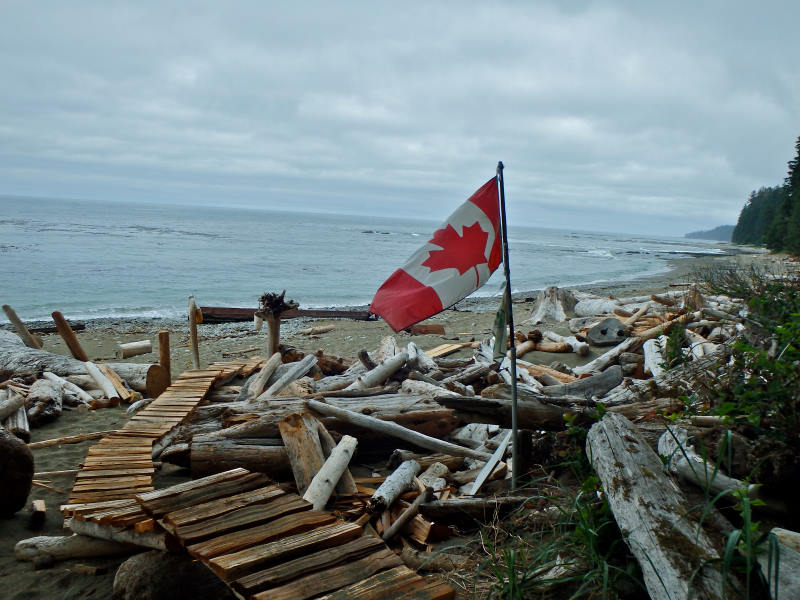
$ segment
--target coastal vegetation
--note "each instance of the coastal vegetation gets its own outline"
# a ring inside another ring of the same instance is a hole
[[[776,252],[784,252],[794,255],[800,255],[800,136],[795,143],[796,154],[794,158],[788,162],[788,173],[782,186],[764,187],[751,193],[741,212],[732,236],[732,242],[739,244],[763,245]]]

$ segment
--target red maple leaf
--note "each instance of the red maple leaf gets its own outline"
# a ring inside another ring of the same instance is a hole
[[[470,269],[475,267],[476,277],[476,286],[479,282],[479,276],[477,266],[488,262],[485,255],[485,251],[488,233],[484,231],[477,221],[472,225],[463,228],[460,236],[452,226],[448,224],[446,228],[435,231],[429,243],[439,246],[443,250],[434,250],[429,252],[429,256],[422,264],[434,271],[452,268],[456,268],[461,276]]]

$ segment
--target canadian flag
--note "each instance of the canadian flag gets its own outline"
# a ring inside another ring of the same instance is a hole
[[[379,288],[370,306],[370,312],[382,316],[394,331],[398,331],[438,313],[461,300],[483,285],[501,262],[499,199],[496,178],[492,178],[480,188],[448,218],[427,243],[414,253],[402,267],[394,272]]]

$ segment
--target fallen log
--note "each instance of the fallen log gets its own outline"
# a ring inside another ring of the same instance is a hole
[[[579,317],[589,317],[602,314],[613,314],[614,310],[620,307],[620,303],[616,300],[605,298],[590,297],[578,301],[574,307],[574,313]]]
[[[545,386],[541,392],[548,396],[568,396],[589,398],[596,397],[601,397],[623,382],[622,368],[617,365],[615,365],[598,374],[586,378],[580,379],[567,383],[563,383],[556,385]]]
[[[339,480],[343,476],[354,453],[358,442],[354,437],[345,435],[332,451],[323,465],[314,476],[302,498],[311,503],[314,510],[322,510],[325,506]]]
[[[659,339],[652,339],[645,341],[642,347],[644,357],[644,361],[643,365],[645,374],[650,374],[653,378],[658,379],[662,377],[666,371],[663,365],[665,362],[663,351],[667,341],[667,336],[659,336]]]
[[[50,565],[57,561],[78,558],[121,556],[141,551],[140,547],[129,544],[98,539],[76,534],[66,536],[39,536],[19,541],[14,548],[14,555],[17,560],[33,562],[37,566],[42,567]]]
[[[14,327],[17,333],[27,347],[38,349],[42,349],[43,343],[39,337],[31,333],[10,305],[5,304],[1,307],[7,317]]]
[[[266,440],[200,440],[192,442],[189,446],[189,464],[193,476],[204,476],[222,472],[237,468],[243,468],[253,472],[264,473],[276,479],[280,479],[292,473],[286,448],[281,445],[262,445]],[[175,458],[170,458],[170,462],[174,462]],[[244,442],[261,442],[261,444]]]
[[[270,378],[281,363],[282,357],[280,352],[273,353],[263,367],[249,378],[247,382],[242,388],[240,395],[240,400],[250,401],[254,400],[263,393],[265,387]]]
[[[73,518],[65,519],[64,526],[77,534],[111,542],[127,544],[164,551],[168,550],[167,534],[163,531],[146,531],[142,532],[136,531],[131,527],[124,528],[111,526],[89,521],[83,521]]]
[[[635,427],[621,415],[607,413],[602,420],[591,427],[587,436],[586,452],[603,485],[611,509],[627,544],[640,566],[648,592],[653,600],[672,600],[676,598],[693,598],[709,600],[719,598],[722,582],[719,572],[710,564],[719,558],[716,550],[698,523],[686,512],[687,500],[672,480],[663,473],[663,464]]]
[[[76,396],[85,404],[91,403],[93,399],[91,395],[85,392],[82,388],[63,378],[53,373],[47,371],[43,373],[43,377],[62,387],[66,391],[68,391]]]
[[[568,343],[558,343],[547,340],[536,341],[532,340],[527,340],[516,345],[516,356],[520,357],[532,351],[555,353],[563,353],[572,352],[572,346]],[[507,359],[511,359],[511,351],[509,350],[506,355]]]
[[[281,390],[290,383],[302,377],[316,364],[317,360],[314,355],[308,355],[299,361],[291,364],[287,370],[265,391],[256,398],[256,400],[262,400],[271,398],[278,394]]]
[[[336,418],[358,426],[400,439],[432,451],[486,460],[490,455],[486,453],[479,452],[431,437],[406,428],[390,421],[383,421],[374,417],[335,407],[329,404],[315,400],[307,400],[306,405],[318,413]]]
[[[110,434],[114,434],[116,430],[108,430],[104,431],[91,432],[67,436],[35,442],[28,445],[31,450],[55,446],[65,444],[70,444],[97,439],[100,439]]]
[[[404,493],[413,487],[415,477],[420,471],[420,464],[413,460],[409,460],[404,462],[391,473],[378,488],[367,502],[366,507],[367,512],[372,513],[378,513],[382,512],[388,508]]]
[[[152,343],[150,339],[138,341],[118,344],[118,347],[115,355],[117,359],[124,359],[143,354],[152,353]]]
[[[103,392],[106,398],[107,398],[113,403],[120,403],[121,397],[114,385],[93,362],[87,361],[85,367],[90,376],[94,379],[98,386]]]
[[[408,353],[403,351],[387,359],[373,369],[360,376],[351,384],[344,389],[363,389],[372,387],[383,384],[388,378],[402,367],[408,359]]]
[[[352,475],[347,467],[346,467],[336,483],[336,491],[342,495],[354,495],[358,493],[358,487]],[[336,446],[336,442],[328,431],[323,423],[319,421],[318,428],[318,432],[323,453],[327,462]]]
[[[590,351],[589,345],[587,343],[580,341],[574,336],[562,336],[554,332],[548,331],[543,333],[543,336],[556,343],[566,343],[571,347],[572,351],[581,356],[587,356]]]
[[[433,491],[430,487],[426,487],[417,497],[413,502],[392,524],[388,529],[384,531],[381,537],[385,541],[391,540],[394,537],[418,514],[420,505],[425,502],[429,501]]]

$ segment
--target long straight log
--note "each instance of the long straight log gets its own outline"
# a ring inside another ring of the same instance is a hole
[[[207,441],[193,441],[190,446],[189,458],[192,475],[196,477],[219,473],[236,468],[244,468],[252,472],[264,473],[273,478],[279,480],[292,473],[285,446],[260,445],[240,443],[242,440],[209,440]]]
[[[116,359],[124,359],[143,354],[152,353],[152,341],[148,339],[138,341],[118,344],[118,348],[116,352]]]
[[[417,497],[414,501],[395,521],[388,529],[384,531],[382,538],[385,542],[391,539],[395,536],[418,514],[420,505],[430,500],[433,489],[427,486]]]
[[[41,349],[43,346],[42,340],[37,336],[31,333],[27,328],[24,323],[17,315],[13,308],[7,304],[3,304],[2,308],[7,317],[26,346],[35,349]]]
[[[334,417],[360,427],[398,438],[426,449],[441,453],[486,460],[491,456],[487,453],[479,452],[466,448],[425,435],[416,432],[389,421],[385,421],[366,415],[335,407],[329,404],[315,400],[307,400],[306,405],[321,414]]]
[[[339,480],[348,467],[357,445],[357,439],[346,434],[333,450],[330,455],[311,481],[302,499],[311,503],[314,510],[322,510],[325,506]]]
[[[403,351],[387,359],[373,369],[358,377],[355,381],[344,389],[363,389],[373,387],[381,384],[404,365],[408,359],[408,353]]]
[[[60,311],[54,311],[51,315],[55,324],[59,334],[64,341],[75,359],[86,362],[89,358],[81,346],[74,332]]]
[[[586,452],[603,485],[610,507],[632,553],[639,563],[648,592],[653,600],[673,600],[677,598],[695,598],[699,600],[718,599],[722,583],[719,572],[711,564],[719,557],[713,545],[701,527],[686,510],[689,502],[670,478],[664,474],[661,460],[634,426],[619,414],[607,413],[602,420],[591,427],[587,436]]]
[[[68,536],[39,536],[19,541],[14,548],[14,555],[17,560],[29,561],[38,564],[46,564],[61,560],[79,558],[104,557],[125,555],[141,551],[140,547],[129,544],[98,539],[76,534]]]
[[[590,351],[589,345],[585,342],[581,342],[574,336],[562,336],[554,332],[547,331],[542,334],[543,336],[554,342],[562,344],[567,344],[571,347],[572,351],[576,353],[580,356],[587,356]]]
[[[358,487],[349,469],[345,468],[336,483],[336,489],[339,494],[344,495],[354,495],[358,493]],[[330,457],[337,444],[322,422],[318,422],[318,431],[320,444],[327,461]]]

